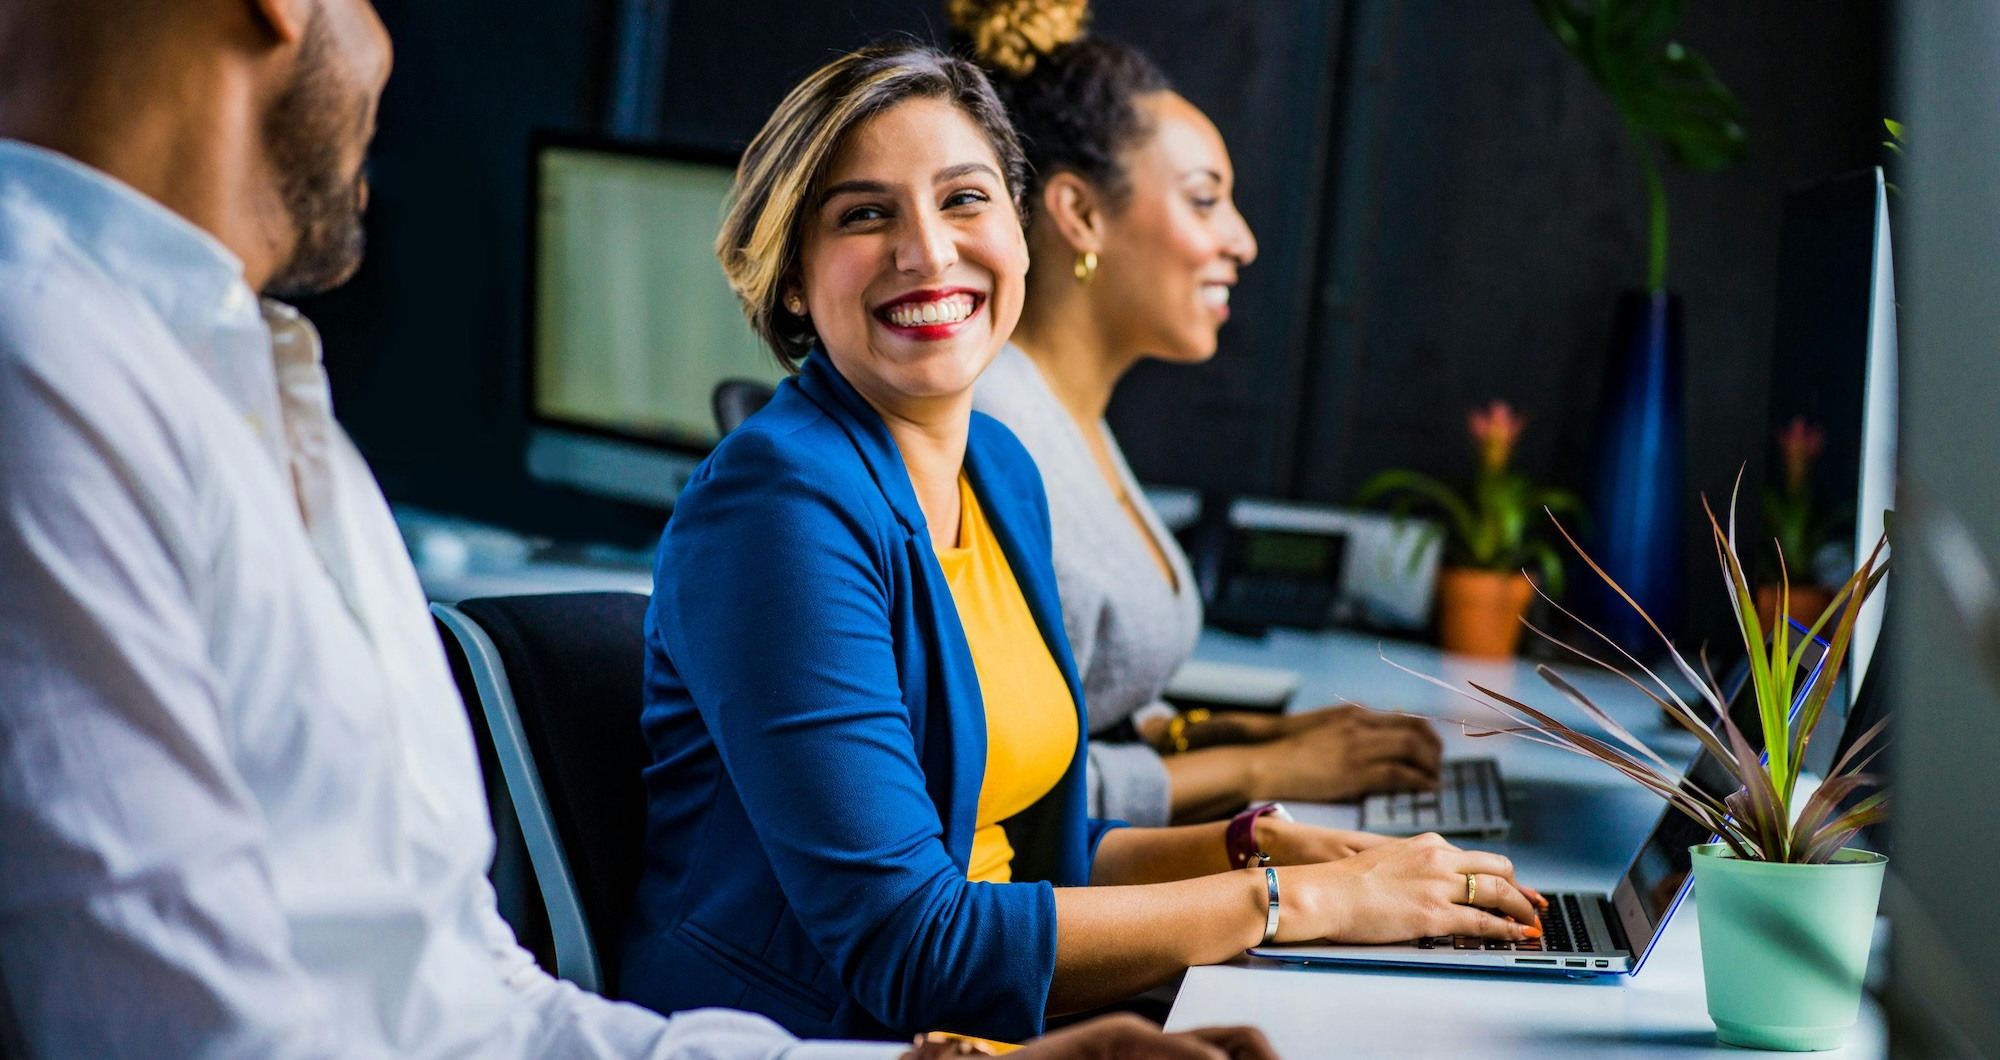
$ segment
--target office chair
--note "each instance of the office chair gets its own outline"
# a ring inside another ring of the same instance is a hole
[[[558,975],[585,989],[614,997],[617,942],[640,876],[646,807],[640,772],[650,761],[639,727],[647,597],[629,593],[573,593],[466,600],[456,606],[431,605],[449,646],[460,650],[472,687],[461,691],[483,716],[547,914]]]
[[[725,436],[766,405],[774,395],[774,388],[760,382],[740,379],[730,379],[719,382],[712,394],[712,410],[719,432]]]

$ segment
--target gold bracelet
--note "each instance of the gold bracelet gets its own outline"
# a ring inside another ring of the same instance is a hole
[[[1166,735],[1172,754],[1184,754],[1191,748],[1187,735],[1189,729],[1210,719],[1213,713],[1207,708],[1195,708],[1177,714],[1169,723]]]

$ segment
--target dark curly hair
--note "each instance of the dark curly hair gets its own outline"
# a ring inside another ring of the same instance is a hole
[[[1084,4],[1069,0],[952,0],[949,9],[955,32],[954,45],[970,52],[987,70],[1019,136],[1029,164],[1029,209],[1048,178],[1062,172],[1073,172],[1116,200],[1129,189],[1121,155],[1153,133],[1150,123],[1135,103],[1138,96],[1173,89],[1170,80],[1143,53],[1118,41],[1082,31]]]

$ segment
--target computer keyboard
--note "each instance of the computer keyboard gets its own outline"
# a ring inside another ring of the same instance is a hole
[[[1437,791],[1380,793],[1367,797],[1362,806],[1361,828],[1373,832],[1395,835],[1413,835],[1425,833],[1497,835],[1508,828],[1508,810],[1496,762],[1490,758],[1452,760],[1443,763]]]
[[[1593,953],[1595,950],[1577,894],[1550,895],[1551,907],[1541,913],[1542,938],[1512,942],[1468,936],[1441,936],[1417,939],[1414,944],[1421,949],[1487,950],[1564,953]],[[1499,910],[1486,910],[1500,916]]]

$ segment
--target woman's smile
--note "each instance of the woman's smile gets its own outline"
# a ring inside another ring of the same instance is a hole
[[[873,314],[876,320],[898,336],[919,341],[933,341],[951,338],[961,332],[974,319],[986,302],[986,294],[973,288],[955,287],[925,289],[909,292],[878,307]]]
[[[1230,313],[1229,305],[1233,284],[1213,281],[1200,284],[1199,296],[1204,305],[1216,312],[1220,321],[1226,321]]]

